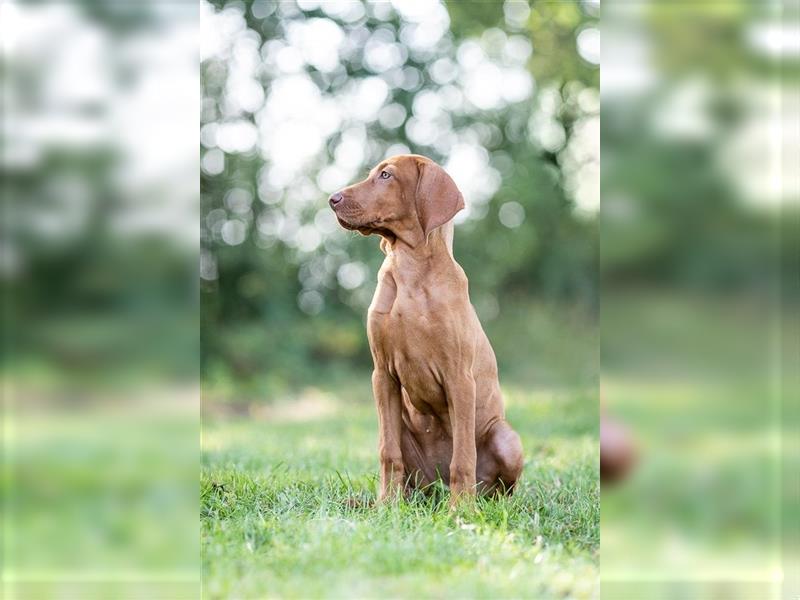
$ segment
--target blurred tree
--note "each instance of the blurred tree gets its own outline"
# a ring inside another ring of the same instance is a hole
[[[197,286],[194,273],[186,267],[192,262],[193,247],[178,238],[174,220],[161,230],[154,226],[150,207],[170,209],[186,200],[196,206],[196,191],[182,196],[167,188],[184,173],[148,169],[146,191],[141,188],[136,170],[150,158],[152,137],[131,135],[126,119],[115,118],[115,110],[124,104],[140,122],[153,117],[153,107],[169,103],[147,103],[148,92],[160,86],[152,84],[173,65],[152,69],[153,58],[142,53],[154,39],[172,41],[175,30],[196,24],[196,15],[188,5],[159,6],[131,3],[99,3],[83,0],[65,5],[43,2],[19,2],[4,15],[18,35],[3,48],[4,60],[0,75],[4,90],[3,110],[14,127],[3,127],[0,142],[4,149],[0,167],[4,196],[0,242],[3,252],[0,285],[5,301],[4,342],[0,351],[4,364],[54,368],[77,378],[101,373],[112,381],[123,371],[136,369],[157,376],[178,371],[196,378],[197,332],[187,310]],[[184,62],[176,72],[191,75],[193,65]]]
[[[406,3],[315,2],[280,3],[257,1],[208,4],[202,68],[202,294],[203,362],[207,374],[230,372],[242,380],[268,372],[276,385],[295,385],[312,379],[328,367],[370,365],[362,323],[382,256],[375,241],[341,231],[331,219],[325,200],[332,191],[358,179],[387,153],[415,152],[429,156],[449,169],[467,197],[468,214],[460,216],[454,251],[470,277],[473,300],[484,319],[491,320],[513,303],[529,304],[534,300],[568,302],[593,311],[596,306],[596,205],[598,158],[598,70],[592,55],[582,56],[577,36],[596,25],[595,3],[468,3],[430,4],[420,11]],[[240,148],[226,136],[236,127],[252,138]],[[307,118],[297,118],[287,103],[312,107]]]
[[[755,159],[766,143],[768,112],[774,110],[766,90],[777,83],[780,75],[777,62],[755,42],[758,23],[767,23],[773,8],[749,2],[729,2],[715,5],[671,6],[656,3],[641,15],[655,76],[647,89],[635,94],[609,94],[603,105],[602,131],[604,162],[602,183],[604,207],[601,218],[602,269],[604,280],[613,285],[659,285],[721,293],[749,289],[761,294],[775,277],[781,243],[787,249],[796,243],[797,232],[779,234],[768,186]],[[798,266],[796,253],[783,253],[788,259],[783,265],[785,280],[793,280]],[[726,151],[735,144],[744,144],[749,150],[735,161],[724,160]],[[760,178],[755,190],[745,191],[741,183],[748,174]],[[793,74],[799,61],[791,60],[780,65]],[[794,218],[796,210],[787,205],[785,217]]]

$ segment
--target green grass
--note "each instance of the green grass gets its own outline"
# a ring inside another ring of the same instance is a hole
[[[620,485],[602,489],[602,573],[604,598],[725,598],[730,600],[780,597],[781,574],[797,565],[798,547],[796,532],[798,509],[797,487],[791,485],[800,471],[800,455],[788,432],[797,431],[798,415],[793,399],[800,397],[796,374],[798,314],[794,306],[781,315],[774,313],[766,296],[749,299],[682,294],[660,290],[629,290],[623,295],[604,295],[602,385],[605,408],[631,429],[639,459],[629,478]]]
[[[485,501],[450,512],[447,491],[441,488],[426,496],[419,494],[391,505],[374,506],[377,482],[376,415],[367,391],[360,388],[348,394],[310,390],[289,402],[263,408],[246,418],[206,417],[203,430],[202,511],[203,582],[205,598],[263,598],[380,597],[593,598],[599,596],[599,502],[597,430],[597,403],[595,395],[560,392],[524,393],[507,389],[508,418],[522,436],[526,457],[524,476],[514,497]]]
[[[74,397],[50,397],[20,378],[0,380],[14,395],[3,414],[3,468],[0,474],[0,503],[4,517],[2,533],[1,597],[11,599],[78,598],[85,600],[116,598],[198,598],[199,586],[197,519],[198,492],[196,478],[199,457],[197,412],[181,396],[192,398],[193,390],[150,391],[146,401],[136,394],[102,395],[103,403],[82,402]]]

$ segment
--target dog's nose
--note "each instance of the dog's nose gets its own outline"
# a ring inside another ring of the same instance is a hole
[[[342,192],[338,192],[330,196],[329,201],[331,208],[334,208],[342,202],[343,198]]]

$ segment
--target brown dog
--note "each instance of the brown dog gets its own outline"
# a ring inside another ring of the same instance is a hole
[[[365,180],[331,195],[329,202],[343,228],[382,236],[381,247],[386,256],[378,275],[378,283],[368,314],[368,335],[374,362],[373,389],[378,411],[381,476],[381,501],[402,491],[405,483],[412,487],[427,485],[440,477],[450,484],[452,503],[462,494],[511,492],[523,468],[521,440],[505,420],[494,352],[469,301],[467,278],[452,253],[454,215],[464,207],[463,197],[448,174],[432,160],[416,155],[401,155],[380,162]]]

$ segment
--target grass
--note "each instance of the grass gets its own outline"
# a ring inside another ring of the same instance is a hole
[[[714,598],[741,599],[793,597],[789,588],[781,592],[781,576],[796,571],[798,548],[796,524],[799,512],[795,483],[800,472],[800,457],[790,435],[799,423],[795,399],[799,397],[796,372],[798,316],[795,307],[778,316],[765,295],[749,299],[668,293],[661,290],[634,290],[622,295],[604,295],[602,387],[606,409],[628,425],[636,441],[638,462],[630,477],[619,486],[602,489],[603,595],[613,598]]]
[[[254,411],[249,417],[206,417],[203,430],[202,513],[203,582],[205,598],[325,598],[329,597],[488,598],[594,598],[599,596],[599,500],[596,396],[577,393],[506,391],[509,419],[522,437],[526,455],[524,476],[514,497],[479,502],[450,512],[447,491],[441,487],[428,496],[418,494],[388,506],[374,506],[377,482],[377,419],[367,390],[346,393],[308,390],[298,398]]]
[[[197,519],[198,493],[196,480],[199,451],[197,447],[198,421],[192,402],[193,389],[148,390],[147,400],[135,393],[104,393],[101,402],[82,401],[97,390],[84,389],[84,397],[52,396],[21,378],[0,377],[5,390],[13,390],[13,399],[7,398],[3,415],[3,468],[0,474],[0,503],[3,512],[2,563],[0,567],[1,597],[10,599],[75,598],[86,600],[116,598],[198,598],[199,586]],[[56,380],[53,372],[46,372],[45,386]]]

